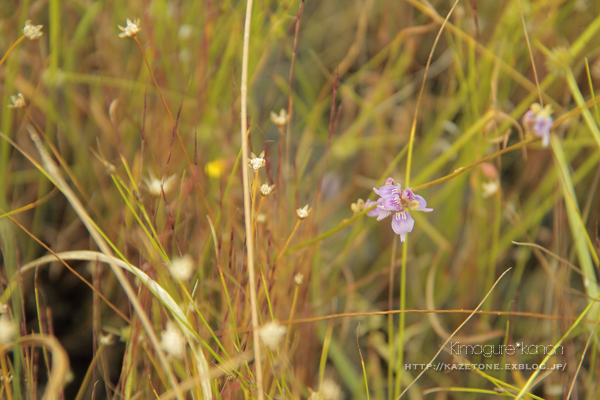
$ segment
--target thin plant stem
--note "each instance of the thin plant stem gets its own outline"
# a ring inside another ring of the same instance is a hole
[[[0,61],[0,67],[4,63],[10,53],[24,40],[25,36],[21,36],[20,38],[16,40],[13,44],[7,51]]]
[[[252,212],[253,232],[255,227],[254,226],[255,216],[257,213],[255,214],[255,205],[257,189],[258,175],[258,170],[256,170],[254,176],[253,185],[252,199],[251,204]]]
[[[261,209],[265,196],[261,196],[261,198],[258,205],[253,217],[253,229],[252,231],[254,237],[256,230],[257,219]]]
[[[452,332],[441,346],[437,352],[433,357],[428,364],[432,364],[439,355],[450,341],[463,326],[467,324],[470,319],[474,316],[485,302],[494,289],[500,281],[511,269],[511,267],[502,273],[496,280],[493,285],[489,290],[484,297],[477,306],[461,324]],[[398,400],[409,390],[412,386],[427,370],[425,367],[412,381],[404,390],[397,399]],[[537,371],[540,372],[539,368]],[[548,358],[551,356],[549,354]]]
[[[398,238],[394,237],[392,245],[392,251],[390,267],[389,279],[388,302],[388,309],[391,310],[393,309],[393,288],[395,264],[397,244],[397,239]],[[394,359],[394,341],[392,340],[393,336],[394,327],[393,320],[393,314],[389,313],[388,316],[388,336],[390,339],[388,342],[389,359],[390,361]],[[393,380],[393,368],[388,368],[388,387],[392,388]],[[388,399],[391,400],[392,398],[392,392],[390,389],[388,392]]]
[[[3,374],[2,375],[3,380],[5,384],[3,386],[5,387],[8,400],[12,400],[12,392],[11,383],[9,379],[9,372],[8,365],[6,361],[5,352],[5,350],[2,344],[0,344],[0,365],[2,369]]]
[[[292,321],[295,313],[295,307],[296,307],[299,290],[299,285],[297,284],[296,283],[290,313],[289,320]],[[284,347],[284,354],[287,354],[289,347],[289,342],[291,335],[291,329],[287,329]]]
[[[280,252],[278,256],[275,261],[275,263],[276,265],[278,261],[283,255],[287,249],[288,246],[292,238],[295,234],[302,220],[303,219],[298,219],[296,224],[292,232],[288,238],[284,246]]]
[[[248,284],[250,291],[251,314],[253,335],[255,366],[255,374],[257,389],[257,396],[258,400],[264,400],[264,392],[260,344],[260,340],[258,335],[259,323],[256,287],[255,283],[256,281],[254,266],[254,239],[252,233],[252,217],[250,199],[249,173],[246,165],[242,169],[243,177],[244,211],[247,249]],[[241,135],[242,159],[247,161],[248,157],[247,122],[247,101],[249,42],[253,0],[247,0],[244,30],[242,65],[240,98],[241,116]]]
[[[152,70],[142,46],[137,36],[133,37],[141,52],[146,65],[157,90],[162,101],[169,116],[173,125],[175,122],[174,118],[158,84]],[[177,136],[186,159],[192,171],[196,185],[203,200],[205,206],[209,215],[211,214],[209,206],[205,196],[201,187],[197,183],[197,173],[188,154],[180,134],[177,127],[175,130]]]

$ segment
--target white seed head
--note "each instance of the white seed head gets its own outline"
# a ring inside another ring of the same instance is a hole
[[[279,115],[274,112],[271,112],[270,115],[271,121],[281,129],[286,126],[286,125],[289,121],[289,116],[286,111],[285,109],[281,109]]]
[[[41,32],[43,25],[36,25],[38,26],[31,25],[31,20],[26,20],[25,25],[23,29],[23,32],[24,36],[31,40],[35,40],[42,36],[44,32]]]
[[[261,214],[257,215],[256,220],[258,223],[264,224],[262,223],[266,222],[267,217],[266,216],[264,213],[259,213]]]
[[[171,262],[170,271],[171,275],[177,280],[181,281],[185,281],[189,280],[192,276],[194,272],[194,262],[192,257],[188,253],[182,258],[177,258]]]
[[[484,182],[482,185],[482,192],[483,190],[482,196],[483,198],[487,198],[493,195],[498,191],[499,187],[499,185],[497,181],[493,180],[494,181]]]
[[[178,35],[179,39],[186,40],[192,37],[192,36],[194,32],[194,28],[192,25],[188,24],[183,24],[179,27],[178,31]]]
[[[5,345],[13,340],[14,337],[17,332],[16,326],[13,321],[8,314],[0,315],[0,344]]]
[[[18,95],[11,95],[10,98],[12,103],[7,106],[9,108],[24,108],[25,106],[25,101],[24,96],[20,93],[16,94]]]
[[[303,206],[305,207],[296,210],[297,215],[300,220],[304,219],[308,217],[312,210],[308,205]]]
[[[114,344],[115,338],[115,337],[112,333],[104,334],[100,333],[99,338],[99,342],[101,345],[108,346]]]
[[[342,400],[344,396],[342,391],[339,385],[333,380],[329,378],[324,379],[319,392],[324,400]]]
[[[295,275],[294,280],[297,285],[301,285],[303,283],[304,275],[301,273],[299,273]]]
[[[261,184],[260,191],[262,196],[267,196],[271,194],[273,189],[276,186],[274,185],[269,186],[267,182],[262,185]]]
[[[185,354],[186,345],[186,341],[181,332],[174,321],[168,321],[166,324],[166,329],[162,331],[161,338],[161,347],[167,354],[171,355],[176,358],[180,359],[184,358]]]
[[[140,21],[138,17],[138,19],[136,19],[132,22],[130,19],[126,19],[126,26],[122,27],[118,24],[118,28],[123,32],[119,34],[119,38],[134,37],[142,30],[139,26]]]
[[[166,194],[173,189],[177,179],[177,175],[175,174],[172,175],[164,181],[164,185],[160,179],[156,178],[152,171],[149,174],[149,178],[144,178],[144,183],[149,192],[152,196],[159,197],[162,195],[162,189]]]
[[[260,328],[258,333],[262,341],[268,348],[272,350],[276,350],[278,345],[281,341],[287,331],[286,327],[281,325],[276,321],[271,321]]]
[[[252,158],[250,159],[249,160],[249,166],[255,170],[253,171],[258,171],[261,167],[265,166],[266,162],[264,158],[264,150],[258,157],[253,153],[251,153]]]

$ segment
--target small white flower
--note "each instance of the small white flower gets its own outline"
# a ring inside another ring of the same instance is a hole
[[[194,28],[192,25],[188,24],[183,24],[179,27],[178,31],[178,35],[179,39],[185,40],[191,38],[194,32]]]
[[[300,220],[304,219],[308,217],[312,210],[312,208],[307,208],[310,206],[306,205],[304,207],[296,210],[297,215]]]
[[[119,34],[119,38],[133,37],[137,35],[141,30],[142,29],[138,26],[140,22],[138,17],[138,19],[136,19],[132,22],[130,19],[126,19],[126,26],[122,27],[118,24],[118,28],[123,32]]]
[[[281,325],[276,321],[272,321],[262,326],[259,330],[259,336],[262,341],[268,348],[272,350],[276,350],[278,345],[281,341],[287,331],[286,327]]]
[[[186,342],[181,332],[174,321],[168,321],[166,324],[166,329],[162,331],[161,338],[161,347],[167,354],[171,355],[176,358],[180,359],[184,358],[185,354]]]
[[[267,182],[260,186],[261,195],[263,196],[267,196],[271,194],[273,189],[276,186],[274,185],[269,186]]]
[[[327,378],[323,380],[323,382],[319,391],[323,399],[328,400],[339,400],[343,399],[343,393],[339,385],[331,379]]]
[[[303,281],[304,277],[305,276],[301,273],[299,273],[295,275],[294,280],[297,285],[301,285]]]
[[[11,108],[24,108],[25,106],[25,101],[24,96],[20,93],[19,92],[16,96],[12,95],[10,97],[12,104],[11,104],[6,107]]]
[[[35,40],[42,36],[44,32],[41,32],[43,25],[39,25],[35,26],[31,25],[31,20],[26,20],[24,28],[23,27],[23,32],[24,36],[31,40]]]
[[[257,222],[262,224],[262,223],[266,222],[266,215],[263,213],[259,213],[261,214],[257,215],[256,220]]]
[[[286,126],[289,121],[289,116],[286,111],[285,109],[281,109],[279,114],[278,116],[275,112],[271,112],[270,115],[271,121],[281,129]]]
[[[484,182],[482,185],[482,189],[483,191],[482,196],[483,198],[487,198],[493,195],[498,191],[499,187],[499,185],[497,181],[493,180],[494,181]]]
[[[144,178],[144,183],[147,187],[148,191],[151,195],[156,197],[160,197],[164,188],[165,195],[173,188],[178,176],[174,174],[167,178],[163,184],[160,179],[156,178],[152,171],[149,174],[149,178]]]
[[[192,276],[194,272],[194,262],[192,257],[188,253],[182,258],[178,258],[172,261],[170,268],[170,272],[173,277],[177,280],[181,281],[185,281],[189,280]]]
[[[111,333],[109,333],[105,335],[101,333],[100,332],[99,338],[99,342],[101,345],[108,346],[114,344],[115,338],[115,336]]]
[[[0,316],[0,344],[5,345],[13,340],[14,337],[17,332],[16,326],[8,314],[3,314],[5,315]]]
[[[261,167],[265,166],[266,162],[264,158],[264,150],[258,157],[253,153],[251,153],[252,158],[248,160],[249,164],[250,167],[254,169],[254,171],[258,171]]]

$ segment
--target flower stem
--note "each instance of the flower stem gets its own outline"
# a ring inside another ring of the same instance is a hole
[[[248,284],[250,293],[251,313],[255,364],[255,373],[257,389],[257,396],[258,400],[264,400],[263,374],[262,367],[260,345],[260,339],[258,335],[259,321],[257,303],[256,282],[254,266],[254,238],[252,233],[252,229],[249,178],[248,168],[244,165],[242,169],[243,177],[244,209],[245,225],[247,249]],[[241,136],[242,158],[245,163],[248,158],[247,119],[247,96],[248,74],[249,44],[253,0],[247,0],[246,7],[242,56],[242,66],[240,96],[241,120]]]
[[[149,72],[157,90],[169,116],[172,123],[175,124],[175,121],[167,103],[158,84],[154,75],[142,46],[136,35],[133,38],[140,50]],[[203,200],[205,206],[209,215],[211,214],[209,206],[201,186],[197,184],[197,172],[192,163],[181,137],[177,127],[175,130],[182,149],[188,163],[194,176],[194,181],[196,182],[196,186]]]
[[[467,166],[458,168],[452,173],[436,180],[427,183],[412,187],[413,192],[430,187],[449,180],[457,176],[478,165],[493,159],[498,156],[503,154],[523,147],[536,141],[541,138],[535,137],[530,137],[530,138],[496,152],[473,163]]]
[[[277,262],[285,252],[292,238],[296,232],[302,220],[303,219],[298,219],[296,224],[292,232],[288,238],[284,246],[280,252],[278,256],[275,261],[275,264],[277,264]]]
[[[0,67],[4,63],[10,53],[15,49],[18,44],[24,40],[25,36],[21,36],[14,44],[10,47],[0,61]]]

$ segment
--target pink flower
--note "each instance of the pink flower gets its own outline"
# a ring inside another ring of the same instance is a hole
[[[383,219],[393,214],[392,223],[392,228],[396,234],[400,235],[401,242],[405,242],[406,234],[411,232],[414,227],[414,220],[408,211],[415,211],[432,212],[433,208],[427,208],[427,201],[421,196],[416,194],[409,188],[401,190],[401,184],[396,184],[392,178],[388,178],[383,186],[378,189],[373,187],[374,192],[380,196],[376,201],[367,201],[364,207],[369,208],[376,204],[377,207],[366,214],[369,216],[377,216],[378,221]]]

